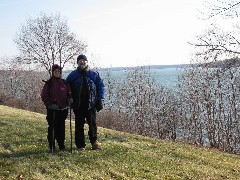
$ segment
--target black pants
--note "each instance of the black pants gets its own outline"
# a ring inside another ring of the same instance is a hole
[[[64,149],[65,147],[64,143],[65,139],[65,121],[67,117],[68,113],[68,110],[58,110],[54,111],[49,109],[47,109],[47,114],[46,118],[48,123],[48,134],[47,136],[50,149],[52,148],[52,142],[55,150],[55,141],[53,142],[52,132],[53,128],[53,120],[54,122],[54,135],[55,139],[57,142],[60,150]],[[55,111],[55,119],[53,119],[53,114]]]
[[[96,116],[96,110],[94,109],[90,109],[92,110],[84,111],[78,111],[74,110],[75,118],[75,143],[77,147],[77,148],[81,148],[86,146],[85,140],[84,129],[85,119],[88,124],[89,128],[88,134],[90,142],[90,143],[94,143],[97,139],[97,133]]]

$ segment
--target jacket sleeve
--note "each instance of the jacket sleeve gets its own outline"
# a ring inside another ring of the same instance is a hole
[[[73,74],[73,72],[71,72],[67,77],[65,81],[66,81],[66,85],[68,90],[68,96],[70,91],[72,94],[73,86],[72,88],[73,84],[72,80]]]
[[[100,100],[104,100],[104,96],[105,92],[104,87],[105,87],[103,81],[100,77],[99,73],[96,73],[96,80],[97,94],[97,99]]]
[[[50,104],[51,104],[51,102],[49,94],[49,87],[48,83],[45,83],[41,92],[41,98],[47,108]]]
[[[69,84],[72,85],[74,76],[75,76],[75,71],[74,71],[70,72],[70,73],[67,77],[65,81]]]
[[[67,83],[71,83],[71,73],[67,76],[66,81]]]
[[[71,87],[69,83],[66,83],[67,90],[68,94],[68,97],[71,93]]]

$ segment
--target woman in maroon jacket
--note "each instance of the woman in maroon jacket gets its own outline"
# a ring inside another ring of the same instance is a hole
[[[65,81],[65,80],[61,78],[61,68],[59,65],[55,64],[52,67],[52,76],[44,85],[41,94],[42,101],[43,101],[47,109],[47,114],[46,118],[48,123],[48,137],[47,135],[49,146],[52,152],[54,152],[55,148],[55,140],[56,140],[60,150],[65,150],[65,143],[64,145],[65,137],[65,121],[68,115],[70,87]]]

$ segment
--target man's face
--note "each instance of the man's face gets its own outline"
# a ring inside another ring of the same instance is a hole
[[[83,65],[87,65],[88,61],[84,59],[80,59],[78,62],[79,67],[80,66]]]
[[[80,59],[78,62],[78,68],[79,66],[81,70],[82,68],[82,70],[87,68],[88,64],[87,66],[88,61],[84,59]]]

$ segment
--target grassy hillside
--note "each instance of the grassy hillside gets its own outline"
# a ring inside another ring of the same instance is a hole
[[[99,128],[99,138],[104,148],[102,151],[91,151],[89,142],[86,151],[77,151],[75,146],[72,154],[68,151],[62,152],[57,151],[54,155],[50,154],[47,145],[46,133],[47,131],[47,124],[44,115],[8,107],[4,106],[0,106],[0,179],[14,179],[18,178],[31,179],[155,179],[240,179],[240,156],[238,155],[224,153],[213,149],[201,148],[186,144],[167,141],[140,136]],[[69,120],[66,123],[66,145],[69,151],[70,143],[69,136]]]

